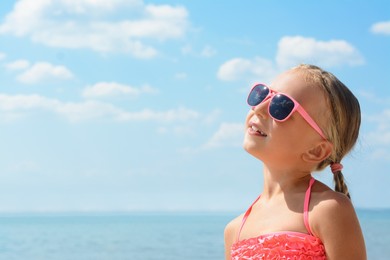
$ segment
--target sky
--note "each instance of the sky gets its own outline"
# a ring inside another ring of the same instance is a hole
[[[0,212],[185,211],[243,211],[262,190],[262,163],[245,152],[242,147],[244,122],[248,109],[245,96],[254,82],[271,83],[273,78],[287,69],[300,63],[312,63],[332,72],[353,91],[360,101],[362,112],[361,134],[355,149],[343,162],[345,175],[355,208],[390,208],[390,3],[386,0],[369,1],[355,0],[304,1],[270,0],[248,1],[130,0],[20,0],[2,2],[0,9]],[[314,175],[332,187],[332,175],[329,168]]]

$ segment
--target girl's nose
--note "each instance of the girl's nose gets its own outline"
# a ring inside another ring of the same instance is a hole
[[[268,117],[268,113],[269,99],[262,102],[256,106],[252,106],[251,108],[257,116],[264,118]]]

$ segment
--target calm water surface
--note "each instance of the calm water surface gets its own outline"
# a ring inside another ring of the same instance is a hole
[[[236,214],[221,213],[203,214],[163,214],[159,213],[151,214],[133,214],[129,214],[49,215],[0,215],[0,259],[63,260],[105,259],[110,260],[132,259],[147,260],[167,260],[224,259],[223,231],[225,226]],[[380,260],[389,259],[390,251],[390,211],[370,211],[360,210],[358,213],[366,241],[369,259]]]

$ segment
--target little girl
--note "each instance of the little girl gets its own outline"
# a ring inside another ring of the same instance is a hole
[[[250,92],[247,101],[251,108],[246,119],[246,131],[244,141],[244,147],[247,152],[263,162],[264,185],[262,194],[254,202],[246,212],[229,223],[225,230],[226,259],[306,259],[353,260],[366,259],[365,245],[361,229],[343,177],[341,160],[353,147],[358,137],[361,118],[359,104],[356,98],[347,87],[332,74],[312,65],[301,65],[279,75],[269,87],[263,84],[256,84]],[[329,165],[334,177],[336,192],[312,177],[311,173],[316,170],[322,170]]]

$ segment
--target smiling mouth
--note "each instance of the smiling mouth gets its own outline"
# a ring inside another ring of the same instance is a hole
[[[264,137],[268,136],[267,135],[267,134],[262,131],[258,128],[255,126],[257,125],[251,124],[250,125],[251,130],[255,132]]]

